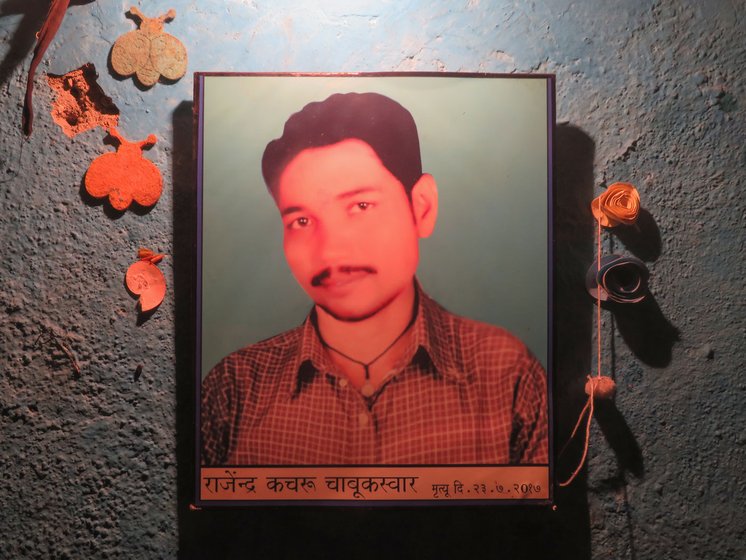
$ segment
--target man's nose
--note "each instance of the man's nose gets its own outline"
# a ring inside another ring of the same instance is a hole
[[[319,227],[317,235],[317,253],[321,261],[325,266],[339,264],[346,261],[350,257],[353,244],[349,230],[332,224],[324,224]]]

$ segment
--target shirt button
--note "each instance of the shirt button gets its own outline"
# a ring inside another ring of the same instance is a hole
[[[340,378],[339,381],[339,386],[342,388],[346,388],[348,384],[348,380],[345,378]]]
[[[362,386],[361,390],[361,394],[365,397],[371,397],[375,392],[375,388],[369,383],[371,382],[367,382]]]
[[[367,426],[369,422],[369,418],[367,414],[363,412],[359,414],[358,419],[360,427],[365,427]]]

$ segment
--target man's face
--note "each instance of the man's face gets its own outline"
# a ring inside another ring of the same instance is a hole
[[[374,150],[365,141],[349,139],[332,145],[301,151],[287,166],[280,177],[275,197],[284,224],[284,252],[290,268],[298,282],[315,303],[335,318],[348,321],[359,321],[375,315],[411,287],[418,262],[418,246],[421,230],[403,186],[383,165]]]

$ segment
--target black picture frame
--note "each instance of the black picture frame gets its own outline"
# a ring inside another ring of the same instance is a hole
[[[552,151],[555,116],[555,76],[540,74],[392,73],[316,74],[196,72],[195,77],[195,110],[197,190],[196,378],[197,427],[195,501],[196,506],[297,505],[387,505],[488,503],[503,504],[549,504],[553,501],[552,350],[552,264],[553,232]],[[291,276],[282,256],[282,227],[273,201],[262,179],[261,158],[266,143],[280,136],[286,119],[309,102],[323,100],[335,92],[378,92],[398,101],[412,113],[420,136],[423,170],[436,176],[440,196],[439,230],[422,244],[419,279],[429,294],[453,313],[505,328],[522,340],[545,369],[548,461],[537,465],[473,464],[254,465],[236,464],[204,465],[200,443],[202,380],[224,355],[299,325],[313,306]]]

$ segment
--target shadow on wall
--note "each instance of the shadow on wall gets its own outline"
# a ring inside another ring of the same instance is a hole
[[[0,18],[12,15],[23,15],[21,20],[9,42],[10,46],[6,56],[0,65],[0,85],[5,84],[18,67],[32,51],[36,42],[36,34],[41,28],[50,3],[48,0],[6,0],[0,7]],[[86,4],[95,0],[71,0],[70,6]]]
[[[574,150],[575,143],[592,142],[578,130],[559,126],[558,130],[557,169],[557,248],[555,261],[557,266],[556,315],[556,360],[558,375],[556,397],[560,405],[555,416],[557,423],[557,440],[561,445],[568,441],[570,430],[587,398],[584,391],[585,378],[591,371],[591,348],[579,341],[591,341],[592,318],[596,306],[576,279],[585,274],[593,259],[591,246],[597,226],[589,210],[589,204],[594,196],[592,178],[584,177],[582,168],[572,168],[576,157],[562,151],[566,149]],[[678,331],[663,315],[652,294],[642,302],[635,304],[602,304],[613,313],[612,328],[617,328],[632,352],[643,362],[654,367],[664,367],[670,363],[672,348],[679,337]],[[626,485],[626,472],[638,478],[644,475],[644,462],[641,448],[623,416],[613,401],[598,400],[593,415],[616,457],[618,474],[611,483],[621,487]],[[643,209],[634,226],[621,226],[611,229],[610,253],[615,253],[614,246],[617,239],[622,241],[626,250],[645,261],[655,261],[661,254],[662,243],[659,229],[650,213]],[[566,480],[582,454],[583,438],[578,436],[567,448],[558,464],[558,480]],[[610,338],[612,367],[614,373],[616,356],[613,329]],[[588,188],[578,189],[579,184],[587,184]],[[563,412],[573,410],[569,417]]]
[[[666,319],[653,296],[650,294],[639,304],[618,306],[613,310],[617,326],[625,342],[633,353],[644,363],[652,367],[663,368],[670,364],[673,346],[680,338],[679,330]]]
[[[571,487],[556,492],[557,509],[513,506],[372,508],[368,507],[273,507],[195,511],[189,507],[194,498],[195,437],[194,310],[196,195],[192,171],[192,105],[184,102],[175,112],[173,121],[174,233],[174,290],[176,305],[178,506],[179,558],[326,557],[347,552],[358,558],[380,558],[384,556],[430,558],[453,557],[465,558],[488,557],[542,559],[554,558],[590,559],[590,528],[584,476]],[[582,280],[593,257],[593,225],[587,207],[592,197],[594,143],[583,131],[571,126],[561,126],[556,129],[555,146],[556,247],[555,252],[555,441],[565,441],[583,404],[583,383],[590,368],[592,303],[586,294]]]
[[[554,255],[554,403],[555,481],[566,480],[582,453],[582,443],[575,439],[558,459],[559,451],[568,440],[577,418],[585,403],[584,383],[591,366],[591,352],[593,304],[586,291],[582,280],[593,257],[593,242],[594,222],[589,210],[594,190],[594,170],[595,143],[583,130],[568,124],[556,126],[554,157],[555,190],[554,227],[555,240]],[[553,524],[557,558],[590,558],[590,523],[587,501],[585,471],[568,488],[556,488],[556,501],[558,510]]]
[[[196,305],[194,299],[196,287],[196,248],[197,198],[193,157],[193,102],[182,102],[172,114],[172,150],[173,272],[175,311],[174,321],[176,361],[176,445],[177,467],[177,507],[179,539],[179,548],[199,550],[203,557],[219,558],[219,555],[209,555],[210,545],[206,542],[204,549],[191,542],[195,528],[190,522],[196,514],[188,509],[195,496],[195,422],[196,412],[195,359]],[[216,532],[216,539],[221,539],[220,535]]]
[[[607,307],[614,315],[617,327],[625,342],[638,359],[651,367],[664,368],[671,362],[673,345],[680,339],[680,331],[666,319],[651,292],[642,302],[635,304],[612,304]],[[620,240],[627,250],[643,261],[652,262],[660,257],[662,244],[660,232],[652,215],[642,208],[637,222],[631,226],[619,226],[611,230],[612,236],[610,252],[614,253],[615,238]]]

